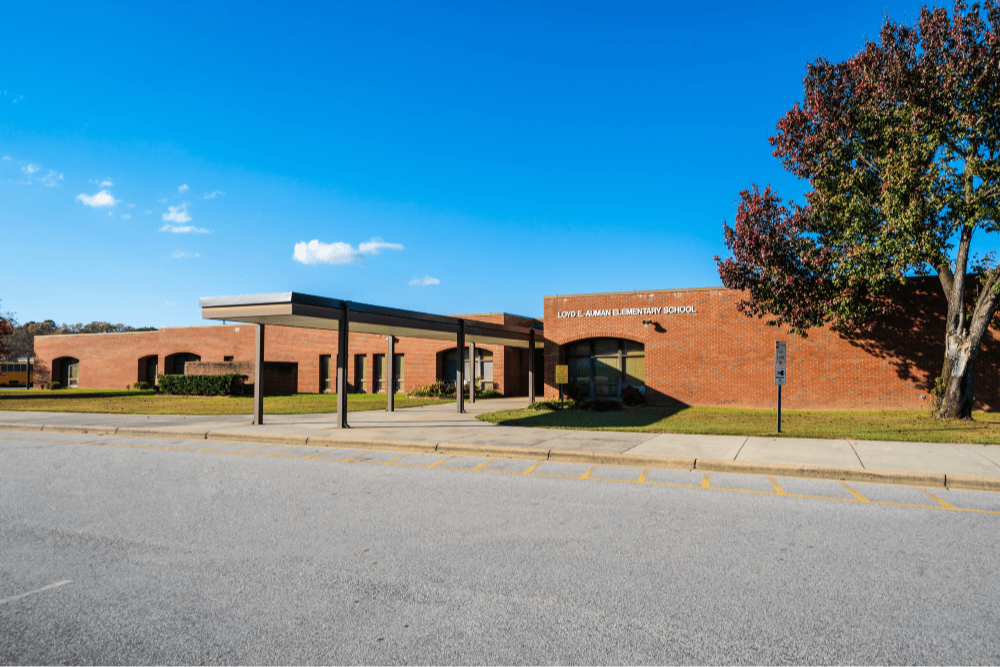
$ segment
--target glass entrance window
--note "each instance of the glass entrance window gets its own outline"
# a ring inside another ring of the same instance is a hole
[[[67,374],[68,378],[67,387],[77,387],[79,380],[79,362],[71,363],[67,366]]]
[[[564,347],[565,362],[569,367],[569,382],[580,389],[583,397],[598,398],[616,398],[621,396],[622,387],[635,386],[640,392],[645,393],[645,357],[643,344],[628,340],[611,338],[597,338],[574,342]]]

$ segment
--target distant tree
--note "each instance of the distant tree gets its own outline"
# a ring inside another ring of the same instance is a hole
[[[10,321],[9,313],[6,315],[0,315],[0,359],[6,359],[9,353],[9,339],[13,331],[13,327]]]
[[[30,322],[19,325],[13,313],[6,313],[5,320],[11,328],[10,334],[0,334],[5,345],[3,353],[0,357],[4,359],[16,359],[24,357],[34,357],[34,336],[46,335],[117,333],[129,332],[156,331],[154,327],[133,327],[119,323],[115,324],[94,321],[88,324],[58,324],[53,320],[49,319],[42,322]]]
[[[841,331],[866,330],[893,307],[889,294],[910,276],[937,273],[947,306],[943,368],[937,383],[939,418],[970,418],[973,404],[973,371],[983,338],[1000,304],[1000,271],[990,252],[981,258],[972,253],[972,238],[1000,231],[1000,12],[994,0],[982,5],[957,2],[950,17],[947,10],[923,8],[916,26],[906,27],[887,19],[877,40],[843,63],[831,63],[822,58],[807,66],[804,100],[786,113],[770,142],[786,168],[810,184],[804,205],[786,204],[768,187],[742,191],[733,228],[724,225],[725,241],[733,256],[723,261],[716,257],[723,284],[746,292],[738,306],[747,316],[766,317],[769,323],[805,335],[809,329],[827,324]],[[978,294],[969,307],[969,280],[979,280]]]

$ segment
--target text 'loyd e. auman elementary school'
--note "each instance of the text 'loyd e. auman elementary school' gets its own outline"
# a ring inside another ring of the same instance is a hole
[[[210,326],[166,328],[150,332],[44,336],[35,339],[36,363],[64,386],[122,389],[142,380],[153,386],[161,374],[245,373],[254,381],[255,360],[260,356],[263,393],[336,392],[338,359],[342,362],[346,393],[406,392],[439,381],[463,381],[510,396],[557,398],[556,365],[568,365],[568,387],[581,398],[617,398],[627,386],[636,388],[651,406],[714,406],[764,408],[775,405],[774,354],[776,341],[787,341],[787,379],[783,399],[786,409],[904,410],[929,408],[933,381],[941,372],[944,302],[932,281],[914,278],[900,294],[901,311],[864,335],[847,336],[823,327],[802,338],[740,313],[736,306],[741,293],[723,288],[708,288],[546,296],[543,319],[500,313],[443,316],[292,293],[203,298],[202,317],[221,322]],[[977,363],[975,379],[977,408],[1000,408],[996,339],[988,333]]]

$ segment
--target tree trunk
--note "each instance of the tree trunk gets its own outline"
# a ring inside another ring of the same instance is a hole
[[[944,388],[937,414],[938,419],[972,419],[974,372],[975,356],[968,348],[959,350],[954,358],[945,357],[941,378]]]

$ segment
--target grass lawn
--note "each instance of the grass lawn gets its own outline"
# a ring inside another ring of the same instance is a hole
[[[41,390],[0,390],[0,411],[40,411],[132,414],[227,415],[244,414],[249,415],[253,413],[252,397],[204,397],[161,395],[152,391],[64,389],[55,391]],[[300,414],[336,412],[336,394],[297,394],[289,396],[264,397],[264,414]],[[348,411],[384,410],[388,398],[383,394],[348,394]],[[434,398],[413,398],[397,394],[394,407],[401,408],[450,402]]]
[[[645,407],[623,412],[592,412],[572,410],[550,411],[514,410],[481,414],[478,419],[498,424],[527,427],[668,433],[766,436],[775,437],[775,410],[688,407],[684,408],[657,408]],[[975,412],[973,421],[936,421],[925,411],[850,412],[846,411],[782,411],[782,437],[907,441],[989,444],[1000,444],[1000,413]]]

